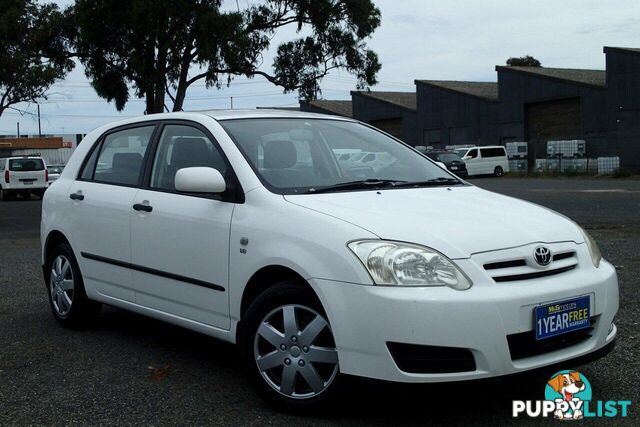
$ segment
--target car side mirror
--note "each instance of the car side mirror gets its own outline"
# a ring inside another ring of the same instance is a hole
[[[462,157],[463,162],[464,160],[468,160],[472,158],[471,156],[466,156]]]
[[[447,170],[447,168],[445,164],[441,162],[437,161],[435,163],[440,167],[445,170]]]
[[[190,167],[177,170],[175,177],[175,189],[178,191],[192,193],[223,193],[226,189],[226,183],[224,177],[217,169],[208,167]]]

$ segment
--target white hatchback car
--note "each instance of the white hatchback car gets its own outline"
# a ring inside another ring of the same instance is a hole
[[[94,319],[103,303],[127,309],[239,344],[248,374],[260,395],[281,407],[304,409],[321,404],[333,397],[346,374],[400,382],[434,382],[476,379],[515,373],[587,356],[598,357],[613,347],[617,331],[613,321],[618,308],[618,286],[615,268],[603,259],[594,241],[574,222],[545,208],[477,188],[455,177],[415,150],[369,126],[350,119],[303,113],[238,110],[150,115],[102,127],[90,133],[78,147],[55,185],[44,196],[41,230],[43,271],[54,316],[63,326],[84,326]],[[375,172],[337,162],[338,150],[387,153],[394,161]]]

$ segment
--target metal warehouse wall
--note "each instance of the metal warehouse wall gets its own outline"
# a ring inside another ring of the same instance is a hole
[[[489,145],[501,143],[497,124],[497,102],[453,91],[423,83],[417,81],[417,128],[419,140],[419,145],[437,145],[470,144]],[[435,144],[435,140],[439,138],[439,144]]]
[[[613,48],[605,48],[607,73],[607,84],[608,88],[606,97],[607,113],[606,117],[608,132],[608,151],[620,155],[622,167],[640,172],[640,52]]]
[[[415,118],[415,111],[410,110],[370,96],[362,95],[352,92],[352,103],[353,115],[355,119],[368,123],[384,120],[395,119],[400,119],[403,136],[399,138],[410,145],[415,146],[417,141],[416,135]]]
[[[499,97],[500,101],[498,111],[498,123],[500,127],[501,138],[516,137],[516,140],[528,141],[531,137],[526,133],[527,126],[525,112],[528,104],[532,104],[558,100],[579,99],[581,112],[580,116],[581,130],[580,134],[574,137],[587,140],[587,149],[589,158],[611,154],[607,147],[606,104],[605,105],[606,88],[577,83],[535,75],[529,73],[498,68]],[[546,152],[544,147],[537,147],[538,157],[542,157],[540,151]],[[538,141],[538,145],[546,144],[546,141]],[[559,134],[558,140],[567,136]]]
[[[44,158],[46,164],[51,165],[57,164],[61,164],[66,165],[72,154],[74,150],[73,148],[59,148],[57,149],[16,149],[10,150],[10,154],[8,153],[5,155],[17,156],[39,154]]]

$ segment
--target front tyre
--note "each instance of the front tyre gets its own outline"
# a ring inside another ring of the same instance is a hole
[[[101,307],[99,303],[89,300],[86,294],[82,277],[79,267],[70,245],[63,243],[54,248],[48,258],[45,267],[45,276],[50,304],[54,317],[63,327],[72,328],[83,328],[91,325],[99,315]]]
[[[336,397],[340,381],[337,349],[330,326],[320,304],[315,297],[299,285],[292,282],[283,282],[269,289],[257,298],[248,309],[242,328],[240,342],[244,365],[250,380],[260,396],[268,402],[282,409],[295,412],[310,412],[321,408]]]

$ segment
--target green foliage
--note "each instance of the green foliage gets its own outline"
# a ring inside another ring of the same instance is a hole
[[[507,65],[512,66],[523,66],[542,67],[541,62],[535,58],[529,55],[521,57],[510,57],[506,62]]]
[[[66,53],[66,23],[63,15],[54,4],[40,5],[32,0],[0,0],[0,116],[8,108],[17,103],[33,101],[43,97],[47,89],[58,79],[63,78],[75,65]]]
[[[356,75],[358,88],[365,88],[376,83],[376,75],[380,68],[377,55],[368,49],[365,41],[380,24],[380,13],[370,0],[266,0],[259,3],[215,0],[77,0],[71,10],[78,30],[74,44],[78,55],[94,88],[100,96],[114,102],[118,110],[122,110],[129,99],[129,87],[133,87],[135,96],[146,99],[147,113],[161,112],[165,107],[165,94],[172,99],[174,111],[181,111],[188,86],[203,79],[208,87],[220,87],[231,82],[234,76],[262,76],[286,92],[297,91],[303,99],[312,99],[318,95],[320,79],[333,69],[344,69]],[[263,55],[271,46],[271,41],[277,31],[286,26],[295,27],[297,37],[279,45],[270,71],[263,63]]]

